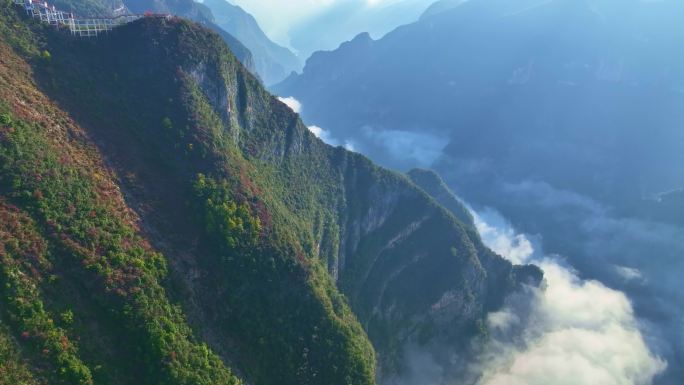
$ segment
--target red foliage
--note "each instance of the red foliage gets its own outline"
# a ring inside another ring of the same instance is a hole
[[[38,279],[40,278],[42,274],[41,273],[35,266],[31,265],[29,267],[31,274],[32,277]],[[37,262],[38,258],[37,256],[36,256],[32,256]]]
[[[265,236],[268,232],[272,226],[272,216],[269,211],[265,205],[262,201],[257,201],[255,204],[256,212],[262,226],[262,232],[261,236]]]
[[[88,236],[92,238],[96,238],[98,236],[99,232],[99,231],[96,227],[92,227],[87,230],[87,232]]]
[[[307,266],[309,262],[304,254],[301,250],[296,250],[295,253],[296,258],[298,262],[300,262],[303,266]]]
[[[63,335],[60,339],[60,342],[62,349],[66,350],[67,349],[69,345],[69,341],[67,337]]]

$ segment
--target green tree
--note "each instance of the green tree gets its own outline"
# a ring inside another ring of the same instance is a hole
[[[3,113],[5,114],[0,114],[0,125],[4,126],[8,126],[12,124],[13,122],[12,116],[8,113]]]

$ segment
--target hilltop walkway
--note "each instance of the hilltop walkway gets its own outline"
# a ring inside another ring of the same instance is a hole
[[[29,16],[38,19],[42,22],[53,25],[67,27],[73,35],[84,37],[96,37],[101,34],[109,31],[116,27],[136,20],[145,17],[170,17],[169,15],[147,14],[123,14],[108,18],[81,18],[75,17],[73,13],[65,12],[58,9],[53,5],[49,5],[46,1],[42,2],[31,0],[14,0],[15,4],[22,6]],[[123,8],[114,11],[122,12]]]

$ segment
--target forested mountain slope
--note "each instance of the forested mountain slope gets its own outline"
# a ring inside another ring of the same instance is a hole
[[[0,357],[0,371],[31,383],[108,384],[233,384],[242,381],[255,384],[375,384],[377,358],[381,382],[401,372],[403,347],[410,343],[426,347],[452,341],[455,348],[469,345],[469,336],[482,335],[484,316],[522,283],[538,284],[542,276],[535,267],[515,267],[484,247],[475,231],[462,223],[404,177],[379,168],[360,155],[326,145],[312,135],[292,111],[268,93],[236,59],[218,35],[183,19],[145,18],[93,40],[80,40],[28,19],[7,0],[2,0],[0,19],[0,243]]]
[[[240,62],[255,75],[256,69],[252,53],[238,39],[216,24],[211,10],[202,4],[191,0],[123,0],[127,7],[134,13],[144,13],[149,12],[169,14],[189,19],[206,26],[220,35]],[[74,0],[61,0],[64,1],[76,1]]]
[[[241,42],[228,32],[214,23],[214,17],[209,8],[192,0],[55,0],[49,3],[64,11],[73,13],[77,18],[114,17],[124,14],[136,13],[141,14],[148,13],[169,14],[190,19],[206,26],[218,33],[228,45],[237,58],[249,69],[256,74],[256,70],[251,52]]]

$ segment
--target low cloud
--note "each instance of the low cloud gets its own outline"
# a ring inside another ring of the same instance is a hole
[[[300,101],[293,97],[278,97],[278,101],[279,100],[288,106],[293,111],[296,113],[300,113],[302,109],[302,105]]]
[[[571,266],[579,272],[576,276],[597,280],[606,286],[624,293],[630,299],[641,334],[651,351],[668,362],[667,370],[654,381],[660,385],[679,385],[684,375],[684,293],[680,272],[684,271],[684,226],[632,216],[586,195],[562,189],[542,181],[511,181],[495,180],[484,190],[477,188],[469,192],[471,199],[482,204],[494,205],[515,220],[516,225],[534,234],[543,234],[544,249],[563,255]],[[456,172],[450,173],[444,164],[442,168],[456,191],[465,178],[477,176],[477,169],[466,177]],[[533,244],[536,254],[532,260],[543,258],[538,247],[542,239],[540,235],[526,236]],[[509,232],[510,226],[487,218],[485,222],[500,232]],[[511,260],[521,260],[498,246],[500,255],[512,255]],[[448,162],[449,167],[456,169],[461,164]],[[478,207],[481,217],[487,214]]]
[[[373,151],[363,151],[366,153],[378,154],[378,151],[388,157],[391,164],[402,163],[406,163],[423,167],[428,167],[441,155],[445,145],[443,137],[421,132],[383,129],[365,125],[362,129],[362,138],[366,146],[371,147]]]
[[[643,275],[639,269],[623,266],[615,266],[615,270],[618,275],[627,281],[637,281],[639,282],[644,280]]]
[[[349,140],[346,140],[344,144],[344,148],[349,151],[356,152],[357,152],[356,147],[353,141]]]
[[[482,375],[476,385],[588,385],[592,384],[611,385],[647,385],[666,368],[666,363],[651,352],[640,330],[630,302],[624,293],[609,288],[596,280],[583,280],[559,257],[543,256],[533,248],[533,243],[524,235],[518,234],[494,212],[490,211],[484,215],[476,215],[475,220],[484,242],[494,250],[516,262],[538,264],[545,272],[545,283],[543,288],[529,288],[527,299],[512,298],[503,310],[489,315],[488,320],[492,337],[471,370]],[[484,216],[495,219],[496,225],[484,220]]]
[[[498,254],[504,256],[514,264],[527,264],[534,254],[535,250],[533,243],[528,236],[522,234],[518,234],[510,227],[502,216],[496,212],[490,209],[485,209],[481,214],[471,210],[475,219],[476,228],[487,245],[491,249]]]
[[[609,208],[592,199],[573,192],[561,190],[543,182],[523,182],[515,184],[505,184],[503,191],[507,200],[516,204],[516,211],[528,213],[532,217],[543,218],[542,226],[551,234],[562,234],[573,242],[563,245],[572,250],[572,263],[612,286],[625,290],[633,300],[641,316],[659,324],[654,330],[667,348],[677,350],[678,363],[684,363],[684,331],[680,323],[684,318],[684,295],[682,289],[681,272],[684,268],[684,245],[681,241],[684,237],[684,227],[632,217],[621,217]],[[673,371],[683,365],[672,366]],[[678,369],[683,376],[684,369]]]
[[[313,133],[316,137],[320,139],[327,144],[334,146],[338,146],[342,145],[343,147],[349,151],[356,151],[353,142],[347,140],[342,143],[336,139],[332,137],[330,132],[318,126],[313,125],[308,127],[309,131]]]
[[[313,126],[308,126],[309,131],[313,133],[316,137],[322,140],[326,143],[333,145],[335,145],[336,141],[331,137],[329,132],[325,130],[318,126],[312,125]]]
[[[308,128],[310,132],[327,144],[334,146],[342,146],[346,149],[350,151],[356,151],[355,146],[351,140],[346,140],[342,142],[334,138],[330,132],[318,126],[314,125],[310,125]],[[285,104],[296,113],[300,113],[303,107],[302,103],[294,97],[278,97],[279,100]]]

